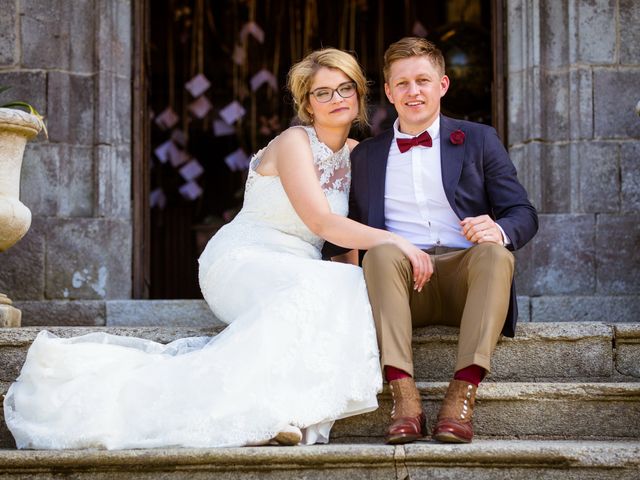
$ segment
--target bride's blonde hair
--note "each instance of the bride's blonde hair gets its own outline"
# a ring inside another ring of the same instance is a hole
[[[322,67],[340,70],[356,83],[359,111],[354,123],[364,126],[368,124],[366,101],[368,90],[367,80],[360,66],[354,56],[346,52],[332,48],[326,48],[309,53],[304,59],[292,66],[288,74],[288,87],[292,95],[298,116],[303,123],[311,124],[313,119],[308,110],[310,89],[316,72]]]

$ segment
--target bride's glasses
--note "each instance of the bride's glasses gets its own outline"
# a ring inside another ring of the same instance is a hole
[[[309,93],[314,96],[318,102],[322,103],[326,103],[330,101],[333,97],[336,91],[340,97],[344,98],[348,98],[353,96],[357,91],[355,82],[347,82],[340,84],[337,88],[333,89],[326,87],[317,88]]]

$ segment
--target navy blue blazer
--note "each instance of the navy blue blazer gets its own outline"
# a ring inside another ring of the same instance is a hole
[[[494,128],[486,125],[440,116],[440,141],[442,180],[446,196],[453,210],[460,219],[486,214],[491,216],[502,228],[511,241],[509,250],[517,250],[527,243],[535,234],[538,228],[537,212],[528,199],[526,191],[517,179],[516,170]],[[349,218],[376,228],[385,229],[384,205],[386,172],[389,150],[394,137],[392,128],[377,136],[364,140],[351,152],[351,181]],[[517,318],[517,306],[514,287],[512,283],[510,305],[502,332],[505,336],[514,337]],[[324,251],[325,258],[347,251],[327,242]],[[460,129],[465,136],[463,145],[455,145],[450,140],[451,133]]]

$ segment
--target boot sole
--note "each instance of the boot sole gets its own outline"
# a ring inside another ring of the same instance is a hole
[[[450,432],[442,432],[434,435],[434,439],[440,442],[447,443],[471,443],[471,439],[466,439],[459,437],[454,434]]]
[[[425,438],[421,435],[413,435],[407,434],[409,435],[399,435],[388,437],[387,436],[385,440],[386,444],[402,444],[411,443],[420,439]]]

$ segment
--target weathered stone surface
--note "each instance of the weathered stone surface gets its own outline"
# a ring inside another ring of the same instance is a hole
[[[201,300],[110,300],[106,302],[107,326],[169,326],[173,327],[180,326],[197,327],[224,326],[225,324],[215,317],[205,301]]]
[[[505,3],[506,13],[506,19],[507,39],[509,47],[507,50],[508,56],[508,67],[511,78],[511,73],[521,71],[529,67],[540,66],[540,54],[538,46],[540,41],[536,18],[538,14],[530,8],[526,1],[519,0],[515,0]]]
[[[131,52],[132,36],[131,21],[132,8],[130,0],[98,0],[96,4],[97,38],[97,45],[99,49],[98,62],[98,71],[114,73],[124,78],[129,78],[131,73]]]
[[[542,202],[539,206],[539,213],[569,213],[571,210],[571,181],[571,164],[570,149],[568,144],[540,144],[541,154],[539,158],[541,171],[540,176],[545,181],[541,181]]]
[[[5,252],[0,253],[0,292],[7,294],[12,300],[29,299],[42,299],[44,294],[45,231],[47,226],[42,219],[35,217],[32,222],[30,230],[18,243]]]
[[[59,145],[58,152],[60,159],[60,178],[58,198],[59,198],[58,217],[88,217],[93,214],[94,182],[93,148],[89,147],[65,145]]]
[[[568,8],[568,2],[542,2],[539,9],[540,21],[540,32],[544,32],[537,39],[539,43],[541,62],[546,68],[556,68],[564,66],[571,62],[569,57],[570,37],[570,26],[568,29],[567,20],[569,19]]]
[[[640,290],[640,246],[640,215],[598,215],[596,231],[597,288],[598,293],[611,294],[637,294]]]
[[[97,182],[97,215],[101,217],[107,217],[125,219],[131,219],[131,151],[129,147],[119,148],[103,145],[97,147],[97,169],[98,173]]]
[[[640,326],[636,324],[625,325],[619,324],[615,326],[615,341],[616,349],[615,366],[617,371],[624,376],[628,376],[640,378]]]
[[[577,62],[599,64],[615,62],[616,40],[616,29],[611,26],[616,24],[616,0],[594,0],[589,2],[579,1],[572,2],[574,10],[569,12],[575,22],[575,30],[577,37]]]
[[[47,116],[46,89],[46,72],[10,72],[0,71],[0,85],[12,87],[12,88],[1,96],[2,100],[7,101],[24,101],[30,104],[42,115]],[[42,135],[31,141],[45,141]]]
[[[531,322],[605,322],[609,323],[630,322],[640,322],[640,296],[632,295],[628,296],[550,296],[534,297],[530,299],[531,305]]]
[[[623,213],[640,213],[640,142],[625,142],[620,145],[621,197],[621,209]]]
[[[595,255],[594,244],[595,218],[591,215],[565,214],[554,215],[542,213],[539,217],[540,227],[538,233],[530,243],[516,253],[516,278],[519,294],[531,296],[569,294],[589,294],[595,291]]]
[[[8,65],[12,65],[17,62],[16,47],[16,33],[17,25],[16,4],[15,0],[0,0],[0,12],[3,12],[0,16],[0,66]]]
[[[97,112],[96,123],[97,121],[96,132],[97,140],[99,144],[120,146],[131,142],[131,82],[129,78],[124,78],[108,72],[100,72],[97,78],[97,100],[96,104]]]
[[[620,63],[625,64],[640,64],[640,50],[637,48],[640,43],[640,30],[637,28],[640,23],[640,4],[635,0],[619,0],[620,44]]]
[[[56,299],[96,299],[129,298],[131,289],[131,225],[127,222],[108,219],[58,219],[50,221],[47,249],[47,261],[45,272],[47,298]]]
[[[94,110],[96,102],[94,96],[94,75],[79,75],[53,71],[48,73],[48,110],[51,114],[48,120],[49,137],[52,142],[70,143],[80,145],[94,145]]]
[[[15,305],[22,310],[23,314],[22,319],[22,326],[104,326],[106,323],[106,307],[104,301],[93,301],[89,300],[75,301],[68,301],[48,300],[46,301],[21,301],[15,302]]]
[[[498,344],[492,360],[492,370],[489,378],[493,381],[522,381],[526,380],[569,381],[577,379],[593,381],[596,379],[609,380],[613,374],[612,327],[600,324],[559,324],[522,323],[517,326],[515,339],[503,338]],[[413,352],[417,380],[424,381],[449,381],[454,371],[458,337],[458,329],[443,327],[428,327],[414,331]]]
[[[593,122],[593,74],[591,69],[577,68],[572,68],[569,72],[569,104],[565,106],[569,113],[569,123],[570,135],[572,139],[592,139],[594,134],[593,131],[594,127]]]
[[[86,73],[92,72],[94,67],[94,36],[96,17],[92,0],[59,0],[47,8],[43,8],[40,0],[25,0],[20,2],[20,22],[22,58],[22,65],[28,68],[47,69],[56,69]]]
[[[526,190],[532,204],[539,210],[542,204],[542,190],[544,187],[541,183],[542,159],[542,154],[543,144],[536,142],[529,142],[531,143],[520,144],[509,149],[509,155],[517,170],[519,180]]]
[[[637,86],[640,82],[640,68],[595,68],[594,73],[594,105],[595,133],[596,137],[613,138],[640,137],[640,122],[635,111],[635,105],[638,100]]]
[[[532,122],[541,121],[543,139],[549,141],[555,141],[564,140],[569,137],[569,104],[570,96],[569,71],[561,72],[544,72],[543,75],[540,94],[542,105],[540,110],[542,114],[539,120],[531,119]]]
[[[581,212],[618,212],[620,207],[619,200],[620,185],[619,181],[620,177],[618,163],[618,146],[610,143],[590,141],[592,142],[581,142],[578,146],[578,158],[574,159],[578,163],[579,177],[579,207]]]
[[[540,119],[543,118],[541,94],[542,90],[540,69],[536,67],[509,74],[507,80],[508,102],[507,100],[508,110],[507,118],[508,124],[508,145],[515,145],[529,140],[542,138],[542,127]]]
[[[31,211],[34,216],[54,216],[58,210],[59,195],[58,186],[60,179],[60,165],[59,146],[54,144],[29,142],[25,149],[21,174],[21,198],[23,202]]]

